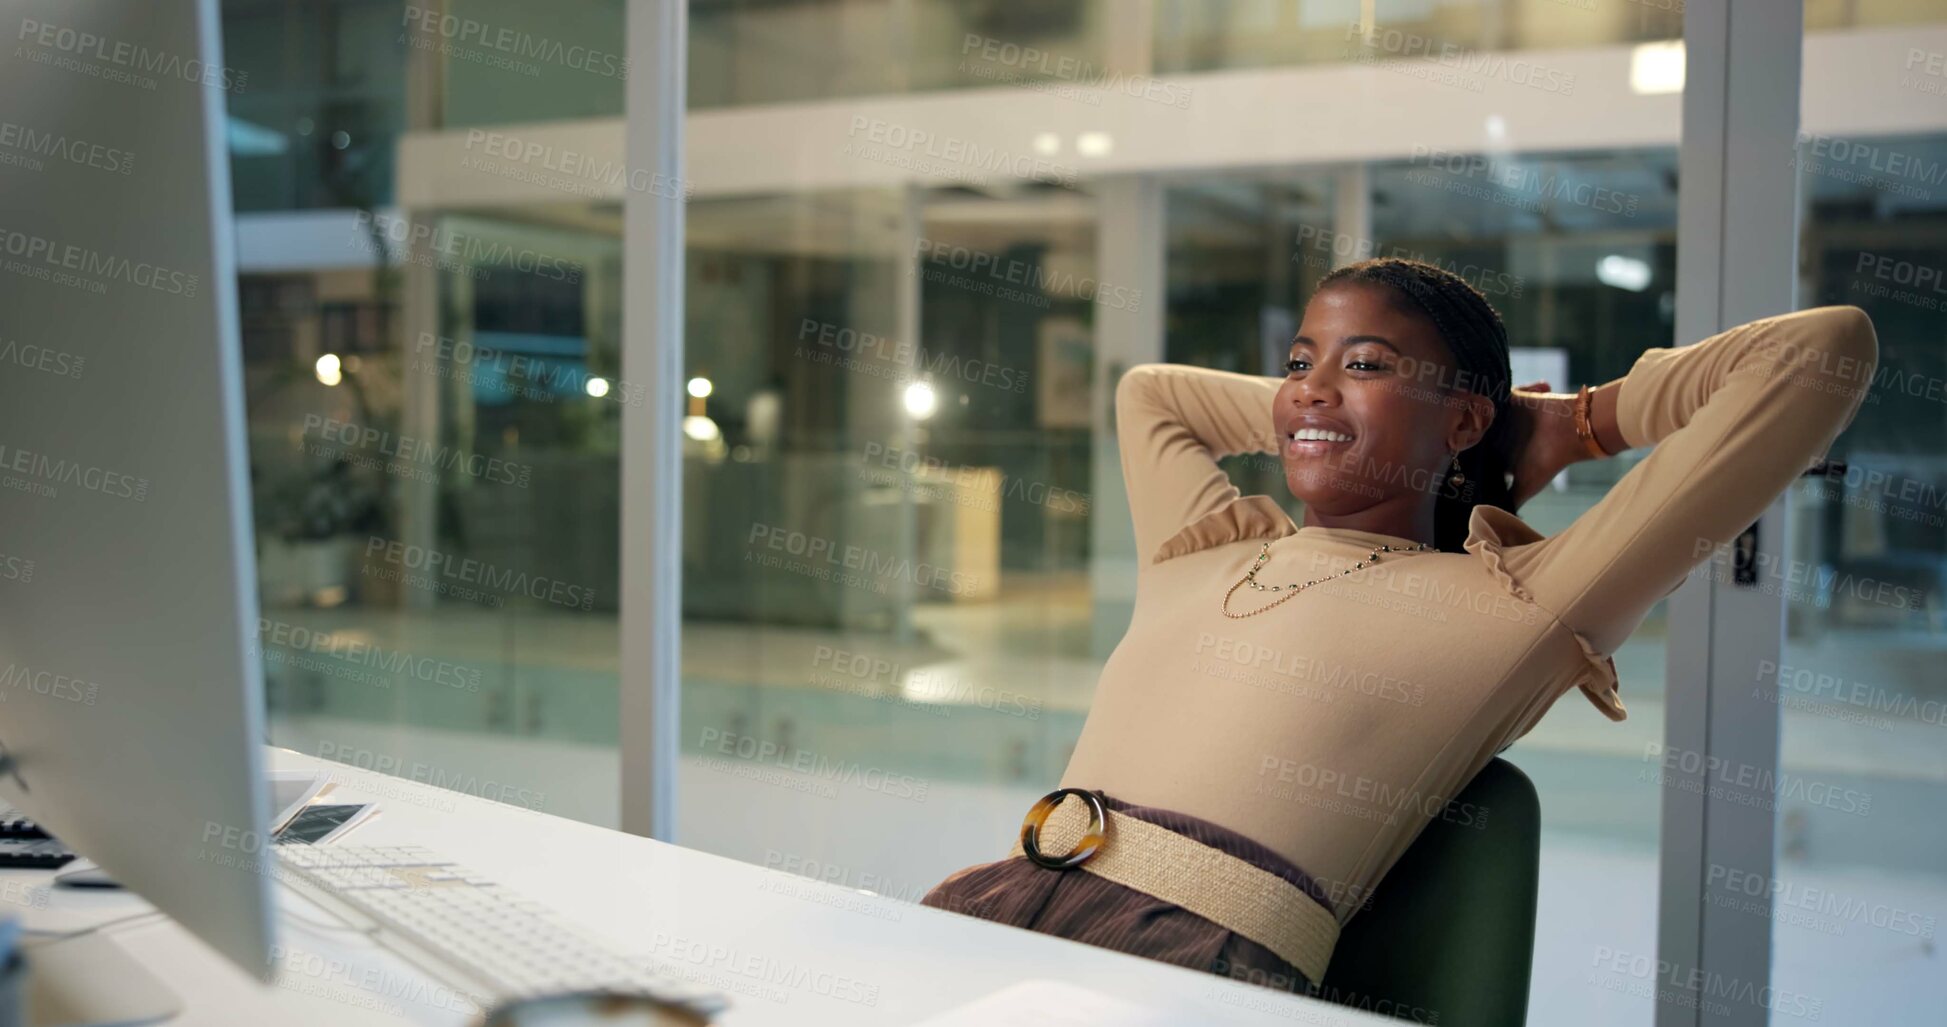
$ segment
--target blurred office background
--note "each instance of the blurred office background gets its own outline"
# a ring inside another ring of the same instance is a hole
[[[1474,279],[1506,315],[1522,369],[1568,384],[1609,380],[1674,333],[1681,0],[696,0],[690,5],[688,182],[669,184],[620,167],[626,68],[623,0],[223,1],[226,59],[249,79],[229,100],[254,491],[273,732],[277,743],[607,825],[617,823],[618,640],[648,627],[617,622],[621,415],[643,393],[619,371],[625,195],[644,190],[687,203],[680,842],[912,900],[954,868],[1003,855],[1022,809],[1057,780],[1086,713],[1098,668],[1126,624],[1134,577],[1107,399],[1116,372],[1148,358],[1271,373],[1320,276],[1374,250],[1433,259]],[[1774,980],[1820,998],[1823,1024],[1911,1022],[1933,1007],[1934,921],[1947,909],[1947,502],[1947,5],[1934,0],[1806,0],[1799,303],[1858,303],[1879,326],[1882,378],[1834,453],[1849,469],[1795,490],[1781,773],[1872,795],[1869,817],[1781,792],[1777,900]],[[1547,833],[1532,1018],[1536,1023],[1649,1024],[1652,998],[1591,972],[1595,950],[1654,953],[1659,792],[1645,753],[1662,738],[1663,622],[1660,610],[1617,657],[1631,719],[1614,725],[1572,694],[1509,753],[1540,786]],[[1553,532],[1598,498],[1624,467],[1580,465],[1522,515]],[[1397,92],[1392,119],[1312,132],[1350,90]],[[1240,460],[1238,483],[1288,502],[1273,462]],[[993,125],[1020,127],[1016,148],[983,154]],[[1448,45],[1466,61],[1396,64]],[[1849,904],[1805,906],[1804,888]]]

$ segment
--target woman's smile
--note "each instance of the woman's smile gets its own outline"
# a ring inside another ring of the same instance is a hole
[[[1302,415],[1292,419],[1284,428],[1286,456],[1293,458],[1304,458],[1332,456],[1345,452],[1355,440],[1357,434],[1341,421],[1318,415]]]

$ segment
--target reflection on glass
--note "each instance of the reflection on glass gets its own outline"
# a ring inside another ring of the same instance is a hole
[[[385,240],[387,258],[365,268],[243,277],[241,291],[262,612],[259,630],[276,743],[354,766],[429,781],[466,793],[606,823],[616,815],[611,753],[615,744],[617,444],[622,391],[593,395],[588,385],[617,373],[619,238],[587,228],[601,213],[532,209],[520,221],[457,216],[410,219],[433,242],[417,251],[393,244],[415,234],[388,215],[371,215],[350,230]],[[438,331],[407,332],[402,314],[419,309],[439,311]]]
[[[1682,38],[1682,0],[1635,0],[1626,4],[1592,0],[1486,0],[1470,3],[1433,3],[1420,0],[1333,0],[1296,4],[1259,0],[1214,4],[1191,0],[1158,0],[1155,24],[1156,71],[1163,73],[1437,57],[1455,63],[1505,61],[1488,55],[1508,51],[1560,49]]]
[[[689,444],[685,466],[683,807],[754,810],[749,818],[699,818],[684,828],[693,844],[749,860],[776,862],[786,842],[852,873],[902,879],[913,900],[978,838],[943,792],[1006,804],[1060,773],[1098,667],[1088,656],[1089,322],[1093,232],[1085,199],[1065,190],[1031,188],[1009,198],[980,199],[953,192],[913,197],[919,220],[904,222],[902,193],[873,191],[693,203],[687,295],[690,347],[690,418],[708,418],[720,437]],[[874,812],[874,822],[841,839],[828,835],[833,819]],[[896,311],[915,304],[922,317],[902,332]]]
[[[1786,597],[1787,633],[1783,658],[1750,667],[1753,695],[1776,704],[1782,724],[1775,874],[1724,874],[1723,902],[1772,921],[1774,985],[1819,1002],[1824,1023],[1883,1023],[1925,1020],[1938,1001],[1916,968],[1935,957],[1937,927],[1947,915],[1947,746],[1947,688],[1938,664],[1947,647],[1947,401],[1947,177],[1947,135],[1843,136],[1820,133],[1801,138],[1797,159],[1807,212],[1802,222],[1801,305],[1853,304],[1869,312],[1878,334],[1879,359],[1854,422],[1833,446],[1831,468],[1801,481],[1792,494],[1792,538],[1767,578]]]
[[[401,0],[336,0],[298,5],[257,0],[226,0],[222,5],[225,60],[242,78],[242,85],[227,97],[227,130],[237,211],[381,206],[391,201],[396,139],[404,127],[404,48],[398,29]]]

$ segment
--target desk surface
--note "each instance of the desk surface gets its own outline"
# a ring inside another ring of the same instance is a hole
[[[687,967],[734,1001],[719,1021],[727,1027],[775,1024],[907,1025],[970,1003],[1023,980],[1054,979],[1136,1002],[1175,1024],[1385,1025],[1398,1021],[897,900],[279,750],[271,750],[274,769],[324,769],[334,781],[333,798],[378,802],[381,814],[346,837],[347,844],[422,844],[543,902],[616,944],[620,951],[666,967]],[[465,1024],[470,1004],[289,892],[279,889],[279,983],[270,986],[249,979],[167,918],[133,920],[102,932],[173,988],[186,1007],[178,1024],[218,1027],[240,1024],[325,1025]],[[0,887],[31,929],[72,930],[141,912],[149,905],[132,894],[45,888],[47,871],[0,871]]]

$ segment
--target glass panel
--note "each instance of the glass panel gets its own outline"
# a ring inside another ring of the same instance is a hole
[[[1086,284],[1113,276],[1096,246],[1126,185],[1080,174],[1058,183],[948,174],[889,161],[818,173],[817,184],[693,200],[688,211],[687,372],[693,383],[685,472],[682,841],[711,851],[912,901],[950,872],[999,854],[1027,803],[1059,781],[1128,610],[1110,582],[1132,570],[1100,540],[1126,516],[1122,497],[1091,496],[1103,480],[1102,395],[1106,301]],[[1599,383],[1624,374],[1641,350],[1673,342],[1676,102],[1668,101],[1667,145],[1560,152],[1513,145],[1506,123],[1484,104],[1469,145],[1388,144],[1383,157],[1354,163],[1261,158],[1164,179],[1164,349],[1150,357],[1261,374],[1276,367],[1317,280],[1353,252],[1415,255],[1461,272],[1505,313],[1523,380]],[[1102,68],[1144,67],[1143,46],[1170,72],[1249,63],[1178,56],[1203,45],[1182,18],[1252,6],[1160,3],[1153,37],[1131,40],[1099,5],[1052,5],[993,28],[970,5],[842,4],[696,5],[690,82],[694,107],[845,96],[876,118],[872,93],[1024,84],[991,96],[997,105],[1037,93],[1071,104],[1054,89]],[[1647,1025],[1652,1000],[1588,971],[1600,951],[1654,954],[1659,790],[1642,775],[1647,744],[1661,740],[1664,624],[1660,607],[1617,657],[1631,718],[1616,726],[1573,693],[1510,753],[1542,791],[1544,873],[1532,1021]],[[1675,35],[1679,22],[1646,5],[1379,4],[1381,25],[1509,46],[1597,45]],[[1542,532],[1555,532],[1604,493],[1628,464],[1579,465],[1522,512]],[[1194,136],[1200,109],[1155,102],[1114,126],[1115,153]],[[751,141],[747,158],[776,167],[817,166],[842,140],[795,130]],[[995,114],[920,100],[903,116],[938,140],[972,133],[955,120]],[[1234,460],[1239,486],[1294,506],[1270,461]],[[1283,19],[1301,8],[1342,49],[1347,17],[1328,4],[1278,5]],[[1086,169],[1092,150],[1047,131],[1049,160]],[[1606,114],[1580,93],[1552,114],[1581,124]],[[884,64],[860,66],[851,55],[891,51]]]
[[[1857,55],[1807,50],[1807,126],[1797,150],[1802,199],[1800,305],[1852,304],[1867,310],[1876,328],[1880,355],[1853,423],[1833,445],[1828,471],[1802,480],[1792,494],[1791,538],[1766,577],[1787,599],[1784,655],[1751,668],[1753,693],[1777,704],[1782,725],[1775,872],[1769,877],[1724,867],[1709,901],[1770,919],[1773,933],[1772,1022],[1851,1024],[1921,1022],[1938,1016],[1932,966],[1938,926],[1947,911],[1947,748],[1947,683],[1938,666],[1947,645],[1947,387],[1947,153],[1947,133],[1885,135],[1864,123],[1862,110],[1902,102],[1937,105],[1947,86],[1947,45],[1890,39]],[[1810,82],[1848,80],[1858,96],[1813,104]],[[1915,14],[1919,5],[1861,4],[1861,15]],[[1808,24],[1833,5],[1807,4]]]
[[[262,211],[340,207],[374,208],[391,203],[396,139],[403,127],[405,46],[398,27],[402,5],[398,0],[342,0],[300,5],[227,0],[222,6],[226,61],[242,77],[243,85],[228,95],[228,135],[237,211]]]
[[[262,611],[258,643],[265,662],[273,742],[328,759],[599,824],[616,822],[617,537],[620,404],[641,398],[619,379],[620,217],[618,206],[569,204],[547,187],[491,212],[391,210],[398,140],[407,109],[437,111],[456,123],[620,113],[621,1],[546,7],[473,0],[431,6],[380,0],[293,4],[227,0],[225,49],[249,83],[231,96],[231,144],[237,209],[268,212],[323,207],[310,219],[244,218],[240,296]],[[407,81],[430,91],[408,105]]]
[[[406,47],[439,58],[441,125],[453,128],[621,116],[625,86],[630,70],[626,59],[625,0],[578,0],[572,3],[535,4],[524,0],[446,0],[442,5],[408,3],[398,23],[403,26],[398,35]]]
[[[1893,26],[1934,23],[1947,19],[1947,9],[1932,0],[1804,0],[1807,30],[1856,27]]]
[[[262,610],[258,642],[264,661],[274,743],[363,769],[404,776],[495,800],[610,825],[616,821],[616,637],[619,402],[627,396],[617,378],[620,252],[617,212],[536,208],[520,217],[367,215],[349,229],[383,240],[392,258],[363,268],[242,275],[240,289]],[[431,245],[402,260],[403,242],[423,227]],[[410,316],[436,315],[436,329],[409,331]]]
[[[1156,55],[1157,72],[1185,72],[1410,58],[1445,53],[1464,59],[1469,52],[1557,49],[1681,38],[1683,0],[1638,0],[1628,3],[1599,3],[1594,0],[1325,0],[1294,4],[1273,0],[1238,0],[1227,4],[1198,0],[1156,0]],[[1362,11],[1372,19],[1371,30],[1361,28]]]
[[[899,898],[915,899],[948,872],[995,853],[1022,809],[1061,777],[1108,651],[1127,621],[1114,580],[1131,569],[1102,542],[1123,521],[1121,497],[1094,494],[1113,473],[1099,387],[1118,365],[1097,336],[1112,305],[1097,239],[1118,226],[1127,184],[1076,171],[1111,153],[1157,153],[1220,114],[1148,94],[1205,71],[1468,52],[1614,46],[1679,34],[1681,3],[1159,1],[1147,30],[1115,3],[955,4],[945,0],[807,0],[692,4],[690,103],[707,118],[717,109],[838,99],[882,115],[874,96],[982,89],[978,106],[915,99],[910,118],[936,140],[1026,97],[1071,121],[1086,86],[1117,88],[1130,69],[1150,100],[1107,130],[1024,134],[1046,181],[909,166],[897,152],[830,171],[830,153],[858,140],[746,132],[747,160],[761,167],[820,167],[819,178],[716,192],[708,181],[687,212],[681,821],[684,843]],[[331,255],[245,270],[245,334],[273,737],[292,747],[598,822],[613,823],[617,625],[614,618],[619,404],[640,398],[618,377],[620,210],[563,202],[564,192],[510,176],[507,201],[493,209],[350,215]],[[1510,123],[1483,101],[1478,138],[1330,140],[1335,158],[1296,159],[1268,142],[1197,171],[1124,170],[1162,184],[1165,332],[1161,357],[1246,372],[1272,370],[1315,284],[1335,264],[1372,252],[1438,261],[1478,285],[1506,316],[1519,377],[1599,383],[1667,343],[1674,306],[1675,103],[1666,133],[1631,149],[1533,141],[1610,115],[1586,79],[1573,98]],[[1783,812],[1781,871],[1930,923],[1938,749],[1917,738],[1935,696],[1919,670],[1941,630],[1930,567],[1935,405],[1926,269],[1947,264],[1928,233],[1939,221],[1941,138],[1863,134],[1866,147],[1808,141],[1807,296],[1862,302],[1900,373],[1841,447],[1852,470],[1803,488],[1795,554],[1853,577],[1874,574],[1922,602],[1900,611],[1838,595],[1794,613],[1788,664],[1914,702],[1781,692],[1788,771],[1810,766],[1883,797],[1866,831],[1826,809]],[[232,51],[252,87],[232,98],[239,208],[376,210],[391,202],[395,141],[406,110],[427,111],[428,128],[606,119],[616,133],[626,72],[622,1],[451,0],[440,12],[404,3],[224,4]],[[1647,747],[1659,739],[1664,623],[1660,607],[1616,656],[1632,718],[1613,726],[1573,695],[1509,752],[1538,783],[1546,818],[1534,1022],[1647,1024],[1651,993],[1627,971],[1588,970],[1601,953],[1653,957],[1658,790],[1646,782]],[[1869,1000],[1865,989],[1928,952],[1925,935],[1870,921],[1846,956],[1862,969],[1841,982],[1818,977],[1828,1012],[1908,1012],[1897,988]],[[1552,533],[1603,494],[1627,461],[1577,466],[1521,513]],[[1807,2],[1808,21],[1845,28],[1938,20],[1923,4]],[[1902,43],[1881,69],[1927,101],[1944,67],[1931,50]],[[1780,971],[1824,959],[1832,933],[1777,928]],[[1232,461],[1246,491],[1285,496],[1266,461]],[[1863,700],[1879,726],[1843,714]],[[1363,13],[1380,35],[1347,34]]]
[[[971,4],[954,0],[810,0],[756,4],[719,0],[697,0],[691,4],[690,102],[692,109],[1040,82],[1062,85],[1096,81],[1113,72],[1105,67],[1104,42],[1114,19],[1127,18],[1127,9],[1103,0],[1043,0],[1030,4]]]
[[[1137,63],[1110,57],[1111,38],[1139,28],[1128,7],[1108,0],[1047,0],[1030,4],[971,4],[954,0],[795,0],[757,4],[720,0],[697,0],[691,4],[690,102],[694,109],[932,90],[1027,85],[1057,93],[1086,86],[1128,87]],[[1560,49],[1679,38],[1682,0],[1646,0],[1613,4],[1584,0],[1345,0],[1231,0],[1156,0],[1152,24],[1153,70],[1161,74],[1412,57],[1454,46],[1469,51]],[[1367,38],[1352,28],[1368,5],[1382,34]]]
[[[1065,764],[1092,682],[1086,549],[1090,461],[1086,418],[1089,300],[1054,284],[1013,294],[953,271],[978,252],[1086,278],[1094,257],[1089,205],[1067,191],[1005,199],[913,192],[914,231],[937,260],[913,265],[914,246],[901,233],[905,191],[861,190],[693,203],[690,214],[687,302],[691,419],[686,423],[682,832],[685,843],[768,865],[823,870],[910,901],[990,840],[960,803],[1023,808]],[[925,312],[918,346],[898,326],[901,289]]]

